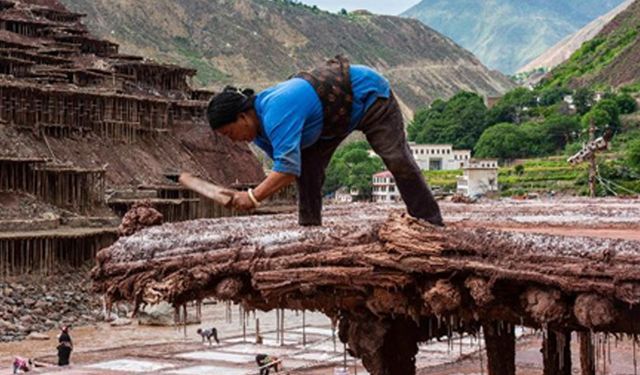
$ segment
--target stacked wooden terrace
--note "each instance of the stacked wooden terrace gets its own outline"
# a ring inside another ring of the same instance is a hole
[[[76,265],[93,257],[97,251],[115,239],[117,219],[132,205],[141,200],[151,200],[167,221],[179,221],[205,217],[229,216],[234,213],[183,190],[171,177],[181,171],[191,172],[218,183],[229,185],[236,183],[251,186],[264,177],[260,164],[246,145],[235,144],[212,133],[205,122],[205,107],[213,92],[189,87],[196,70],[148,61],[141,57],[121,54],[117,44],[94,37],[81,22],[84,15],[67,11],[57,0],[0,0],[0,207],[4,207],[0,217],[0,276],[49,269],[57,263]],[[44,211],[53,211],[45,220],[33,213],[20,211],[27,201]]]

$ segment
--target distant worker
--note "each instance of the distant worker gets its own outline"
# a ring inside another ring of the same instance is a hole
[[[202,337],[202,342],[204,343],[206,338],[207,339],[210,346],[212,345],[212,341],[211,339],[213,338],[217,344],[220,344],[219,340],[217,336],[217,332],[216,328],[213,327],[208,329],[204,329],[198,328],[196,333]]]
[[[57,348],[58,354],[58,366],[68,366],[70,363],[70,356],[73,349],[73,344],[69,332],[69,326],[63,326],[60,335],[58,339],[58,344]]]
[[[443,224],[439,207],[428,187],[407,143],[401,111],[386,79],[368,66],[350,65],[344,57],[338,56],[324,66],[282,82],[255,95],[252,90],[239,90],[229,86],[211,99],[207,113],[211,128],[235,141],[252,141],[267,153],[274,161],[272,171],[264,181],[252,191],[235,193],[231,205],[240,210],[251,210],[282,188],[297,180],[299,203],[299,223],[304,226],[321,225],[322,188],[325,178],[325,171],[336,148],[354,130],[361,131],[393,176],[410,215],[439,226]]]
[[[258,354],[255,358],[257,365],[259,369],[259,375],[269,375],[271,368],[277,373],[282,367],[282,361],[277,358],[273,356],[269,356],[265,354]]]
[[[32,360],[20,357],[15,357],[15,358],[13,362],[13,374],[18,374],[31,371],[33,364]]]

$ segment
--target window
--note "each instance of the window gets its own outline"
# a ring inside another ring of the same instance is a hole
[[[442,161],[443,160],[434,158],[429,160],[429,170],[442,170]]]

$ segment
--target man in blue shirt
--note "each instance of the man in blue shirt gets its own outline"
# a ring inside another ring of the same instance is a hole
[[[325,176],[325,170],[337,146],[354,130],[362,131],[375,152],[380,156],[389,170],[393,174],[402,197],[411,216],[426,220],[435,225],[442,225],[440,210],[427,185],[407,143],[401,111],[386,79],[371,68],[359,65],[350,65],[346,59],[338,56],[325,66],[308,73],[303,73],[254,95],[251,90],[241,91],[230,86],[214,97],[209,104],[207,114],[211,128],[236,141],[252,141],[269,155],[274,161],[272,171],[262,183],[253,190],[235,193],[231,204],[238,209],[248,210],[259,206],[260,202],[297,179],[298,186],[299,206],[299,224],[304,225],[321,225],[322,196],[321,191]]]

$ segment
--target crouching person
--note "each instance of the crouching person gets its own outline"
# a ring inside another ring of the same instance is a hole
[[[271,369],[278,373],[282,368],[282,361],[277,358],[273,356],[269,356],[265,354],[258,354],[255,359],[261,375],[269,375]]]

